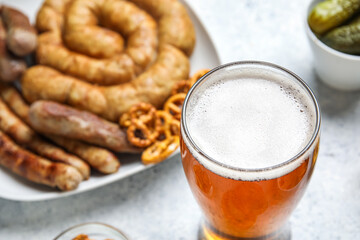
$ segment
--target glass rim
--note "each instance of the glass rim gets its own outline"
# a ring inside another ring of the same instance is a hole
[[[269,171],[283,167],[290,164],[294,162],[305,154],[312,147],[316,140],[319,134],[320,130],[321,121],[321,117],[319,105],[315,96],[313,92],[306,82],[297,75],[291,71],[285,68],[275,64],[263,61],[236,61],[218,66],[214,68],[205,74],[198,80],[194,84],[190,89],[187,94],[183,103],[181,115],[181,125],[182,127],[181,136],[187,139],[188,142],[195,151],[207,160],[217,165],[222,168],[225,168],[240,172],[247,172],[251,173],[260,172],[264,172]],[[310,96],[315,108],[316,120],[316,124],[312,135],[309,141],[302,150],[298,152],[295,156],[278,164],[262,168],[242,168],[230,166],[226,164],[220,162],[206,154],[201,148],[196,145],[189,132],[186,122],[185,113],[186,115],[186,107],[195,89],[210,75],[222,69],[238,65],[252,65],[263,66],[279,70],[288,74],[293,77],[293,81],[297,81],[305,90]]]

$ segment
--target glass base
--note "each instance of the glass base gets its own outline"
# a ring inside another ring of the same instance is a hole
[[[291,240],[291,228],[290,223],[285,224],[285,226],[279,230],[271,234],[264,236],[252,238],[245,238],[233,237],[222,233],[215,230],[206,224],[206,223],[202,223],[199,229],[198,236],[198,240]]]

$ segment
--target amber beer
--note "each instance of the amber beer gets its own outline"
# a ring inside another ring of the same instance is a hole
[[[282,228],[303,194],[312,174],[318,153],[320,120],[319,107],[313,94],[307,85],[296,75],[278,66],[262,62],[237,62],[218,67],[210,72],[197,82],[189,92],[184,103],[181,122],[181,152],[183,167],[191,189],[204,214],[203,235],[206,239],[240,239],[245,238],[276,239]]]

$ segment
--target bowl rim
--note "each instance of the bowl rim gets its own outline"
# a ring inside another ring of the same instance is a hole
[[[309,14],[315,5],[316,4],[325,0],[312,0],[309,5],[307,9],[305,21],[306,29],[307,34],[312,41],[316,45],[324,51],[343,59],[354,61],[359,61],[360,63],[360,56],[341,52],[332,48],[328,46],[319,39],[311,29],[308,23],[308,20]]]
[[[64,230],[55,237],[54,240],[57,240],[61,238],[66,234],[79,228],[93,225],[97,225],[111,230],[118,233],[120,237],[121,237],[125,240],[125,239],[129,240],[129,239],[122,231],[115,227],[106,223],[98,222],[94,221],[96,222],[86,222],[77,224],[67,228],[67,229]],[[84,234],[86,234],[85,232]]]

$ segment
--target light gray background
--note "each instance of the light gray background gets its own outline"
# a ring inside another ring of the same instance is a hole
[[[319,101],[322,112],[322,134],[320,152],[315,171],[305,195],[291,218],[293,240],[320,239],[360,239],[360,92],[346,93],[330,89],[318,80],[313,69],[313,58],[306,38],[304,26],[306,9],[310,0],[229,0],[225,1],[211,0],[195,0],[188,1],[203,22],[213,39],[223,63],[238,60],[263,60],[282,65],[302,77],[313,89]],[[179,158],[159,164],[152,169],[99,189],[62,199],[31,203],[16,202],[0,199],[0,239],[31,239],[42,240],[51,239],[63,230],[73,225],[85,222],[98,221],[110,224],[123,230],[131,239],[150,240],[184,239],[195,240],[199,221],[201,215],[188,187]]]

